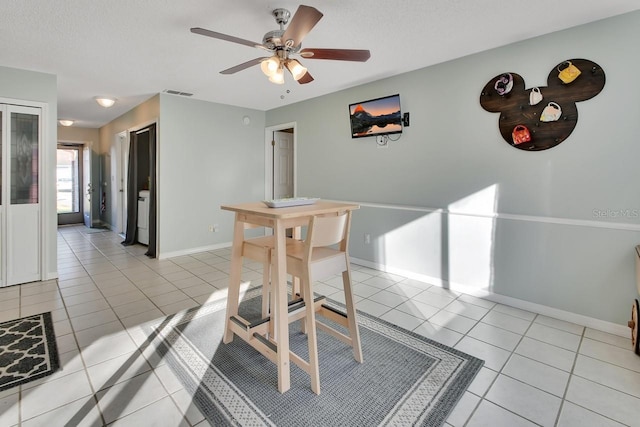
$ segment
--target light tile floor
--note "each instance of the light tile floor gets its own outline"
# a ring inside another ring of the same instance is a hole
[[[62,369],[48,378],[0,392],[0,426],[14,426],[201,426],[208,425],[168,366],[148,348],[140,324],[226,296],[229,264],[229,248],[166,260],[147,259],[143,246],[123,247],[115,233],[73,226],[60,228],[58,235],[58,280],[0,289],[0,322],[45,311],[53,313]],[[631,351],[629,339],[447,290],[429,284],[355,265],[353,271],[354,286],[359,309],[486,360],[484,366],[449,418],[447,426],[568,426],[640,426],[640,358]],[[317,292],[341,301],[340,278],[336,277],[316,285]],[[255,283],[261,281],[261,264],[245,263],[242,277]]]

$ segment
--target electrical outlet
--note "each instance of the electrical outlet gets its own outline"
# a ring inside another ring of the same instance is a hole
[[[371,238],[370,234],[366,233],[364,235],[364,243],[366,244],[370,244],[371,242]]]
[[[214,224],[213,227],[213,231],[215,232],[219,232],[219,226],[218,224]]]
[[[214,227],[213,225],[209,225],[208,230],[210,231],[208,232],[212,232],[214,231]]]

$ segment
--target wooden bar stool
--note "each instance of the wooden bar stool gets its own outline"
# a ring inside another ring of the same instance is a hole
[[[315,216],[311,218],[305,242],[294,240],[287,245],[287,273],[301,279],[301,289],[305,307],[305,328],[308,338],[309,358],[307,370],[311,378],[311,386],[314,393],[320,394],[320,386],[316,327],[334,336],[352,347],[355,360],[361,363],[363,360],[352,289],[349,258],[347,250],[351,217],[351,211],[347,211],[334,216]],[[324,298],[314,299],[313,282],[340,273],[342,274],[347,314],[324,304]],[[331,320],[346,327],[350,331],[347,335],[321,322],[316,322],[315,311]]]
[[[274,236],[264,236],[260,237],[245,239],[242,246],[242,256],[249,259],[259,262],[263,264],[262,297],[262,318],[268,316],[271,311],[270,296],[270,289],[272,254],[275,242]]]
[[[271,267],[273,260],[273,254],[275,242],[275,237],[272,235],[245,239],[242,245],[242,256],[248,259],[259,262],[263,264],[262,299],[262,307],[261,314],[263,318],[268,317],[273,311],[274,302],[271,297]],[[259,227],[251,224],[245,223],[245,230]],[[294,240],[287,238],[287,247]],[[272,326],[270,332],[273,334]]]

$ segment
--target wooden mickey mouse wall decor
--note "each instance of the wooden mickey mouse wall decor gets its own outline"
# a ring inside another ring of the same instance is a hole
[[[524,79],[516,73],[503,73],[490,80],[483,89],[480,96],[480,104],[486,111],[500,113],[498,126],[503,139],[512,146],[527,151],[539,151],[551,148],[566,140],[574,129],[578,120],[577,102],[591,99],[601,92],[605,84],[605,74],[603,69],[593,61],[582,59],[570,59],[559,64],[552,69],[547,79],[547,87],[526,88]]]

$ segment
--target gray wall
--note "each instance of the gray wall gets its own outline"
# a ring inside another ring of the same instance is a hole
[[[159,247],[161,256],[226,244],[232,240],[233,214],[220,210],[220,205],[264,199],[264,139],[265,113],[260,111],[207,102],[164,94],[160,94],[159,153],[159,193],[158,197],[159,225]],[[209,232],[209,226],[219,224],[219,232]],[[251,120],[249,126],[243,123],[243,116],[249,116]]]
[[[435,281],[507,296],[619,324],[626,323],[632,299],[637,297],[634,275],[634,246],[640,242],[640,198],[637,186],[640,181],[640,114],[637,43],[640,38],[640,12],[635,12],[485,52],[267,112],[266,126],[297,121],[298,195],[357,201],[367,205],[354,216],[351,256]],[[525,152],[509,146],[500,136],[497,124],[499,115],[483,110],[478,102],[481,89],[493,77],[508,70],[524,77],[527,88],[546,85],[547,76],[555,65],[568,58],[587,58],[603,66],[607,80],[604,90],[592,100],[578,103],[579,123],[569,138],[554,148],[539,152]],[[411,113],[411,125],[397,142],[389,142],[389,148],[377,148],[373,138],[350,139],[347,107],[351,103],[400,92],[403,110]],[[362,235],[371,233],[372,243],[365,246]],[[613,214],[622,209],[627,215]]]

